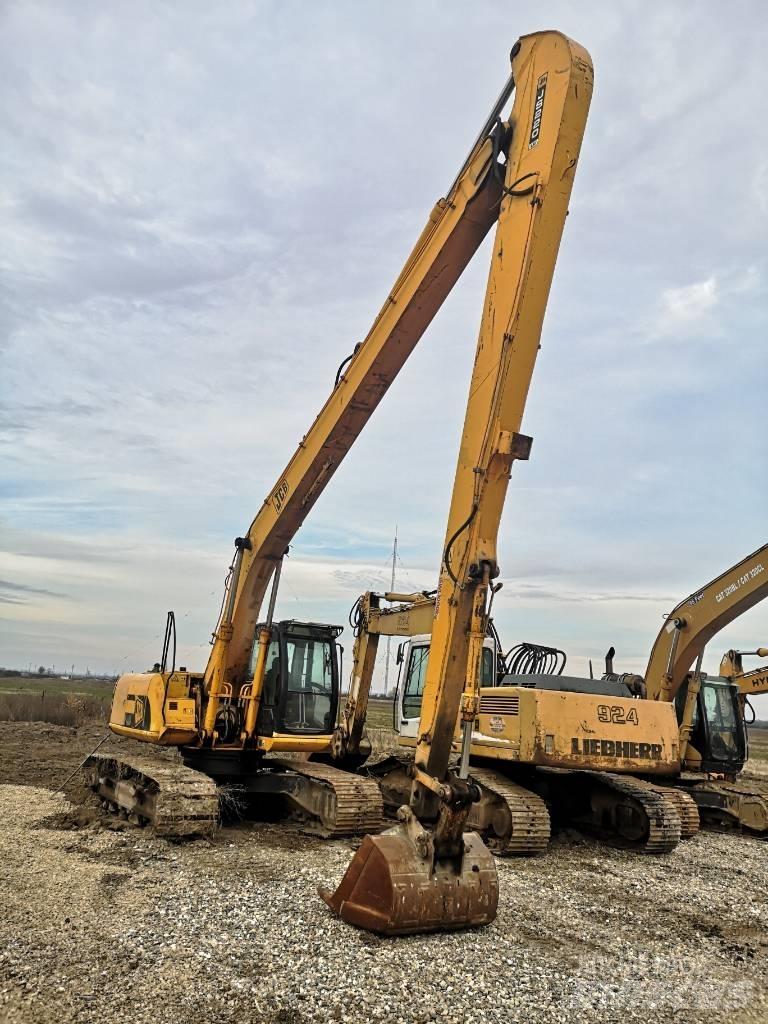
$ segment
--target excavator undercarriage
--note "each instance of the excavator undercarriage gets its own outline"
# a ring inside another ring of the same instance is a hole
[[[152,826],[156,834],[168,837],[184,837],[209,834],[215,830],[222,817],[240,814],[250,798],[277,798],[289,809],[291,818],[301,823],[304,829],[327,838],[338,838],[376,833],[384,827],[382,797],[375,782],[319,762],[266,758],[246,775],[218,784],[208,775],[178,763],[115,753],[111,755],[93,755],[84,763],[85,783],[106,806],[117,811],[137,825]]]
[[[674,791],[624,774],[590,771],[568,771],[556,769],[539,769],[537,773],[539,791],[546,794],[555,821],[565,827],[575,827],[607,843],[645,854],[665,854],[671,852],[683,838],[689,838],[698,831],[699,823],[695,805],[690,806]],[[685,803],[685,826],[682,811]]]
[[[138,825],[151,825],[158,835],[175,838],[211,834],[219,824],[219,793],[215,782],[203,774],[176,763],[120,753],[113,755],[91,755],[84,764],[85,783],[108,809],[116,811]]]
[[[768,838],[768,783],[751,777],[746,773],[733,782],[726,779],[702,779],[701,775],[684,772],[675,782],[675,792],[684,795],[695,804],[702,822],[713,829],[743,832],[761,838]]]
[[[491,852],[498,856],[531,856],[545,853],[553,828],[576,828],[609,844],[648,854],[666,854],[699,831],[700,821],[696,803],[687,792],[630,776],[615,773],[538,768],[515,771],[496,761],[473,760],[470,771],[472,780],[479,787],[480,797],[470,810],[468,826],[478,833]],[[405,801],[410,790],[410,767],[413,760],[404,753],[391,756],[367,768],[381,788],[385,811],[391,818]]]

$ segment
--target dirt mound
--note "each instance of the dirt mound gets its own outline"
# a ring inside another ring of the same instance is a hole
[[[57,790],[106,736],[106,742],[98,749],[102,752],[120,749],[156,758],[162,761],[180,759],[176,749],[160,748],[123,740],[107,731],[102,723],[89,723],[77,728],[42,722],[0,722],[0,783],[41,787]]]

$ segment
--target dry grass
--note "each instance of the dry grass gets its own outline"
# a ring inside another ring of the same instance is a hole
[[[388,699],[378,698],[371,698],[369,701],[367,715],[367,723],[369,730],[381,731],[379,730],[393,732],[393,718],[392,701]]]
[[[77,727],[88,721],[107,721],[110,704],[105,698],[88,696],[74,693],[0,693],[0,721],[21,722],[45,722],[65,726]]]
[[[753,728],[749,730],[749,748],[750,760],[763,761],[768,761],[768,729],[761,729]]]
[[[367,728],[366,732],[371,743],[373,757],[394,752],[400,749],[397,744],[397,736],[391,729],[371,728]]]
[[[97,698],[111,698],[114,687],[113,681],[100,677],[79,677],[65,678],[45,676],[20,676],[6,675],[0,677],[0,694],[13,693],[39,696],[43,693],[63,696],[69,693],[76,693]]]

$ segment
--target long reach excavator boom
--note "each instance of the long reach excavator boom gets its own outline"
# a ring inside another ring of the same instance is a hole
[[[389,934],[486,923],[494,918],[498,887],[492,858],[476,833],[464,833],[471,806],[481,795],[468,770],[472,726],[479,712],[480,667],[494,579],[498,576],[497,537],[513,461],[528,458],[532,440],[519,432],[540,340],[543,321],[591,97],[593,75],[590,57],[582,48],[556,31],[522,37],[512,50],[512,79],[516,89],[511,113],[498,129],[498,152],[506,157],[504,164],[494,159],[492,171],[504,180],[491,263],[443,549],[412,780],[410,806],[400,809],[401,830],[365,839],[335,894],[322,893],[331,907],[350,923]],[[458,773],[449,768],[458,715],[462,722],[462,750]],[[454,908],[446,922],[444,906]]]
[[[505,129],[498,118],[515,85],[510,76],[445,198],[439,199],[366,338],[340,367],[333,391],[263,503],[244,538],[238,538],[230,604],[218,625],[205,676],[210,698],[205,732],[212,733],[218,698],[228,683],[235,686],[246,681],[257,621],[267,586],[293,537],[482,242],[497,220],[504,195],[503,169],[497,161],[505,149]]]
[[[745,612],[768,596],[768,545],[764,545],[678,604],[666,618],[653,646],[644,678],[645,693],[649,700],[677,701],[680,726],[680,756],[684,766],[692,769],[723,770],[722,766],[708,766],[709,759],[705,751],[697,750],[692,741],[695,712],[702,683],[701,663],[706,645],[715,635]]]

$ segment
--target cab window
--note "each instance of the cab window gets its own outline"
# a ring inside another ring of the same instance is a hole
[[[403,702],[403,718],[416,718],[420,716],[429,650],[428,645],[411,647],[407,670]]]
[[[333,649],[329,642],[307,638],[291,637],[286,640],[287,681],[285,705],[285,727],[292,731],[324,732],[330,730],[333,699]]]
[[[732,696],[729,688],[718,686],[704,685],[704,699],[707,717],[711,727],[720,730],[729,730],[735,728],[735,719]]]
[[[484,687],[489,687],[495,685],[495,674],[494,670],[495,656],[494,650],[485,646],[482,651],[481,666],[481,674],[480,685]]]

